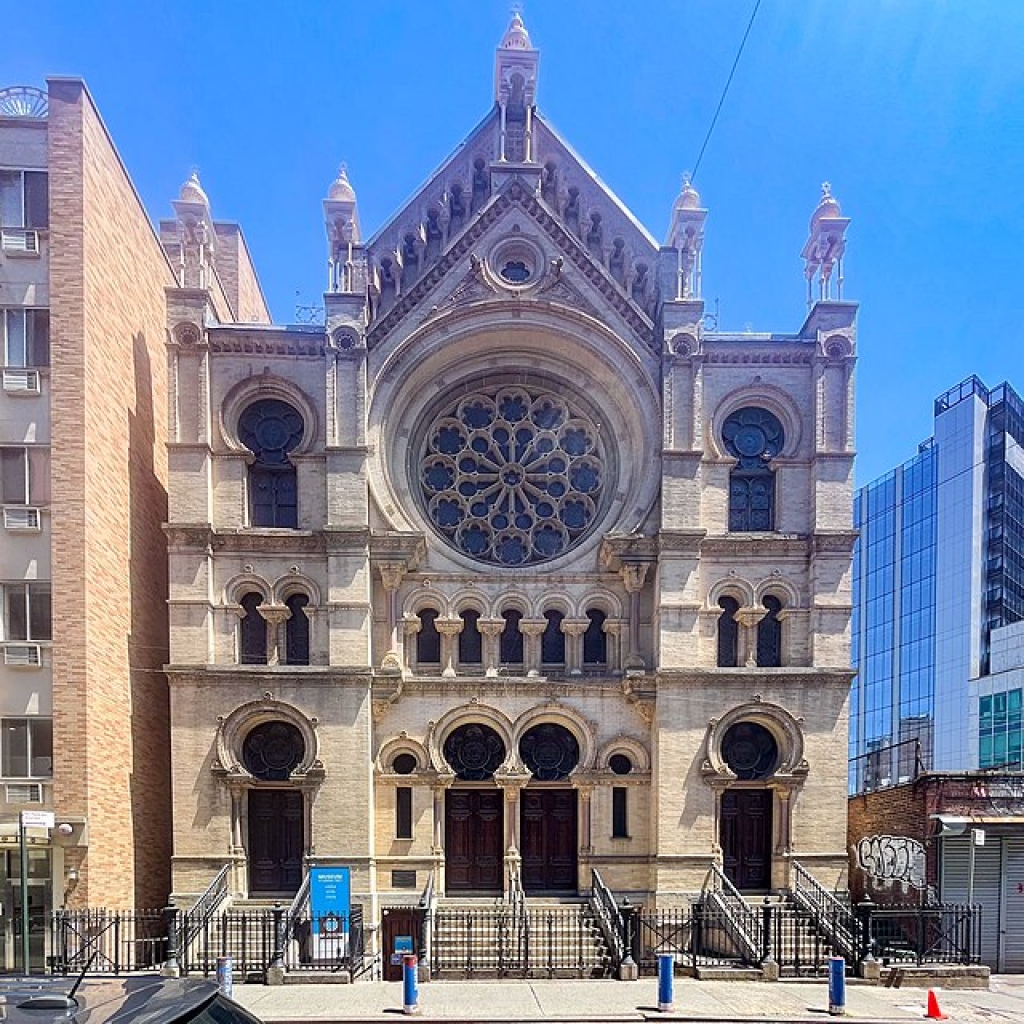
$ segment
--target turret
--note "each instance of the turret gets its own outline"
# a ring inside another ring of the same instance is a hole
[[[674,250],[677,255],[676,279],[674,288],[670,294],[678,300],[698,299],[701,295],[701,258],[704,235],[704,226],[708,211],[701,207],[699,194],[692,184],[688,173],[683,179],[681,191],[675,202],[666,246]]]
[[[536,88],[540,54],[532,45],[521,15],[516,12],[496,52],[495,69],[495,99],[500,108],[501,122],[498,159],[502,162],[533,162],[532,118],[536,99]]]
[[[348,292],[355,290],[353,250],[360,242],[360,234],[356,195],[347,175],[346,165],[342,163],[336,178],[329,187],[327,198],[323,201],[325,224],[329,246],[329,276],[328,291],[333,292],[341,291]]]
[[[851,219],[843,217],[839,203],[832,194],[830,184],[826,181],[822,186],[822,197],[811,218],[809,237],[802,251],[802,256],[805,262],[805,276],[807,284],[807,301],[809,309],[816,301],[841,300],[843,279],[842,262],[846,244],[845,233]],[[832,294],[832,281],[835,270],[835,295]],[[817,290],[813,283],[817,276]]]
[[[200,183],[197,171],[193,171],[180,190],[178,199],[173,202],[177,222],[180,252],[179,265],[179,283],[182,287],[203,289],[209,286],[209,269],[212,263],[216,238],[208,198]]]

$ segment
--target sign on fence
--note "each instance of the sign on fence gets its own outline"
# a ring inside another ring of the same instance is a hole
[[[350,869],[346,867],[315,867],[310,868],[310,898],[311,928],[314,960],[338,960],[347,954],[349,923],[351,907]]]

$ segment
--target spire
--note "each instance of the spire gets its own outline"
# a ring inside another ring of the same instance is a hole
[[[810,220],[809,236],[801,254],[805,262],[805,276],[807,283],[807,300],[809,309],[817,301],[842,301],[842,261],[845,251],[845,233],[851,219],[842,216],[840,204],[832,194],[830,183],[826,182],[822,184],[822,196]],[[836,283],[835,295],[832,294],[832,279],[834,270]],[[817,295],[813,283],[817,276]]]
[[[495,68],[495,100],[501,109],[501,139],[498,157],[500,161],[531,162],[535,159],[532,150],[532,119],[536,98],[539,52],[532,45],[521,15],[517,9],[496,51]]]
[[[704,226],[708,211],[701,207],[700,195],[691,183],[691,177],[689,173],[683,176],[681,191],[674,204],[667,245],[678,252],[676,278],[675,299],[688,300],[700,298],[701,284],[701,258],[704,235]]]

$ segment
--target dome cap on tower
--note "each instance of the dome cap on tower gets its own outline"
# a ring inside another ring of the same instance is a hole
[[[686,173],[683,177],[683,181],[681,190],[675,204],[676,210],[687,209],[700,209],[700,196],[696,189],[692,186],[690,173]]]
[[[348,178],[346,164],[341,163],[337,176],[330,186],[328,192],[328,199],[335,201],[341,201],[356,202],[356,194]]]
[[[824,219],[840,218],[842,214],[840,204],[832,194],[830,182],[823,182],[822,187],[822,196],[812,216],[810,223],[811,232]]]
[[[500,44],[500,49],[514,49],[527,50],[532,49],[531,41],[520,13],[515,11],[509,26]]]
[[[181,187],[179,194],[179,199],[184,202],[197,202],[209,207],[209,201],[207,196],[201,185],[197,171],[193,170],[190,176]]]

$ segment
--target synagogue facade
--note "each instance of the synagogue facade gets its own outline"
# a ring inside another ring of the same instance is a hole
[[[846,221],[827,189],[813,216],[804,258],[806,286],[794,272],[794,309],[807,297],[807,315],[796,333],[724,334],[707,319],[700,289],[706,211],[690,182],[671,205],[667,241],[660,245],[563,141],[537,108],[538,54],[517,14],[496,53],[493,109],[416,195],[373,235],[362,231],[354,188],[343,169],[323,203],[331,266],[323,326],[226,322],[218,289],[231,290],[238,310],[263,308],[247,261],[231,283],[215,279],[216,248],[228,243],[196,178],[187,183],[160,235],[181,279],[169,298],[169,523],[174,896],[187,901],[228,864],[232,891],[248,898],[288,898],[312,864],[350,867],[353,897],[369,909],[414,901],[430,882],[441,896],[584,894],[596,868],[612,890],[655,906],[699,892],[713,863],[744,893],[785,889],[796,862],[831,889],[845,887],[855,305],[840,299]]]

